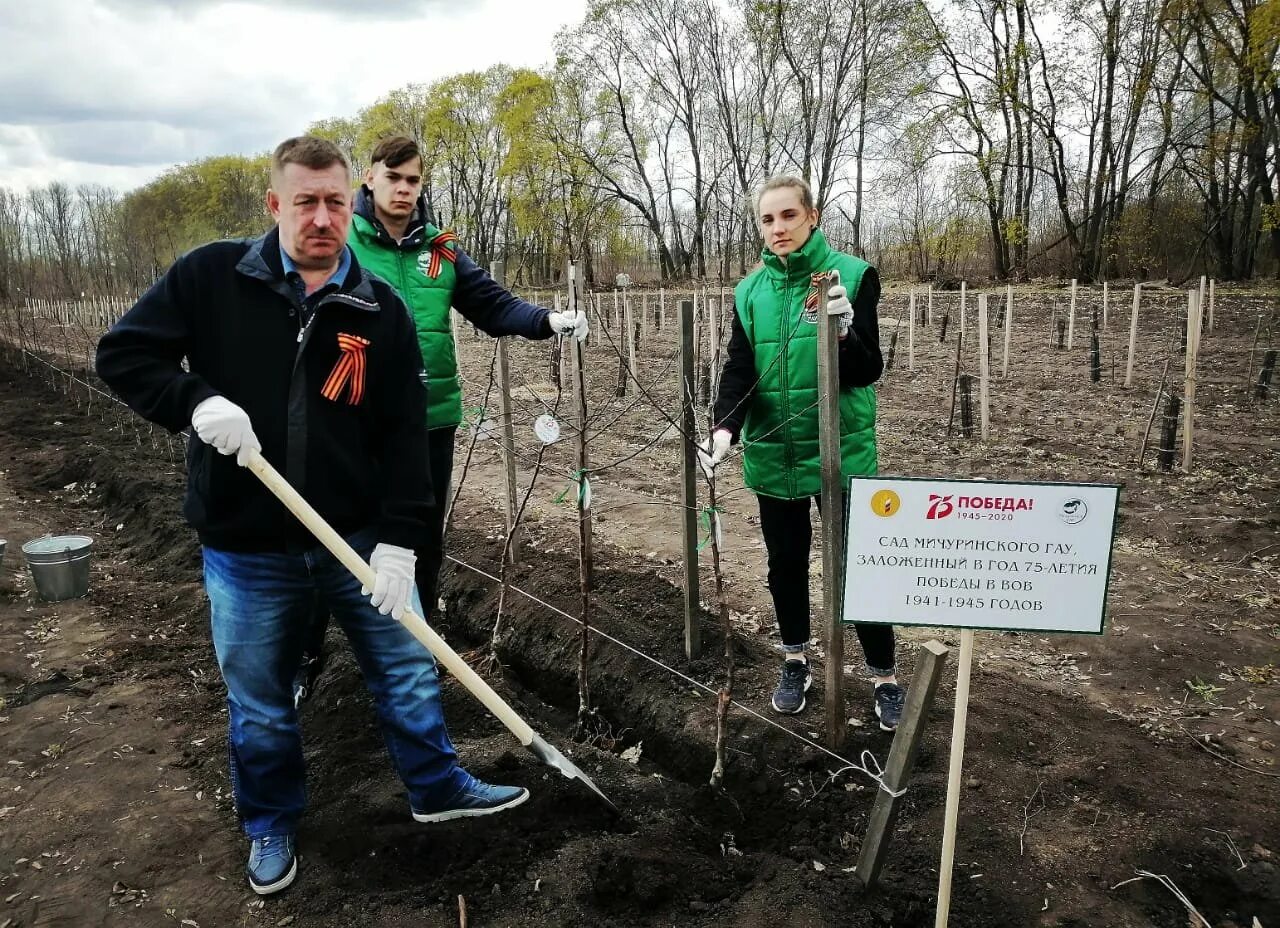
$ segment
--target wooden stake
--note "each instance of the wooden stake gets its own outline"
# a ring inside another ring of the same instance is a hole
[[[953,386],[947,432],[947,437],[951,436],[955,417],[956,405],[957,391],[959,384],[961,365],[963,338],[957,338],[955,364],[953,376]]]
[[[574,397],[578,425],[576,443],[579,480],[577,506],[579,526],[579,546],[580,648],[578,678],[579,704],[577,721],[580,734],[585,727],[590,713],[589,681],[587,669],[590,623],[590,596],[593,583],[593,538],[589,495],[587,431],[588,423],[586,390],[585,355],[582,342],[570,337],[566,339],[570,346],[574,368]],[[577,267],[571,262],[568,267],[570,314],[585,304],[582,279]]]
[[[966,313],[966,281],[961,281],[960,289],[959,312],[959,332],[962,340],[966,331],[966,323],[965,319]]]
[[[946,928],[949,921],[952,875],[953,868],[968,708],[970,676],[974,643],[974,630],[964,628],[961,632],[961,643],[956,688],[944,823],[943,842],[939,876],[938,902],[934,928]]]
[[[1188,309],[1186,367],[1184,401],[1183,458],[1182,463],[1183,471],[1190,474],[1192,457],[1194,404],[1196,381],[1196,366],[1200,341],[1200,331],[1201,315],[1198,294],[1193,290],[1188,292]]]
[[[843,695],[843,655],[844,633],[842,610],[844,493],[841,472],[841,435],[838,360],[838,318],[827,314],[829,282],[819,285],[818,324],[818,359],[819,433],[822,497],[826,502],[821,515],[823,538],[823,588],[826,623],[825,692],[826,714],[826,741],[830,748],[837,749],[843,744],[846,726]]]
[[[1128,388],[1132,387],[1138,324],[1138,318],[1141,295],[1141,283],[1135,285],[1134,290],[1131,318],[1125,381],[1124,386]]]
[[[908,367],[910,371],[915,371],[915,330],[916,308],[916,292],[914,288],[910,291],[909,306],[908,353]]]
[[[1246,377],[1244,382],[1246,393],[1252,386],[1252,370],[1255,356],[1257,352],[1257,346],[1264,317],[1260,314],[1258,318],[1254,339],[1249,353]]]
[[[684,433],[682,444],[682,532],[685,580],[684,589],[685,651],[690,661],[701,655],[701,642],[697,526],[697,489],[696,485],[697,449],[695,442],[695,400],[696,378],[694,360],[694,305],[692,300],[683,300],[679,305],[681,360],[681,428]]]
[[[1160,383],[1153,403],[1153,407],[1140,445],[1136,466],[1140,472],[1143,468],[1146,449],[1150,433],[1158,411],[1160,400],[1163,394],[1168,372],[1170,360],[1166,358],[1163,368]]]
[[[933,324],[933,287],[931,283],[928,285],[927,298],[927,323],[931,328]]]
[[[1201,275],[1199,283],[1199,287],[1197,304],[1201,314],[1201,322],[1203,322],[1203,317],[1204,309],[1207,304],[1207,276]]]
[[[987,294],[983,293],[978,296],[979,383],[980,425],[980,435],[983,442],[989,439],[989,359]]]
[[[520,547],[519,528],[516,523],[518,490],[517,483],[512,406],[507,337],[498,337],[497,342],[497,373],[502,439],[502,454],[504,461],[504,478],[506,501],[505,511],[507,532],[509,539],[509,562],[517,565],[520,561]],[[491,277],[500,286],[505,286],[505,260],[496,260],[491,269]]]
[[[1103,285],[1102,308],[1102,325],[1104,333],[1108,329],[1109,299],[1109,282],[1104,280]]]
[[[906,788],[919,749],[928,715],[950,650],[935,640],[930,640],[920,647],[901,721],[895,733],[883,776],[883,789],[878,789],[854,873],[868,889],[874,886],[887,855],[893,827],[905,797],[891,795]]]
[[[1069,351],[1073,348],[1075,319],[1077,300],[1077,280],[1073,278],[1071,282],[1071,291],[1067,333],[1067,339],[1066,346]]]
[[[626,343],[628,354],[628,368],[631,377],[638,380],[637,349],[634,327],[634,312],[632,302],[628,294],[623,292],[623,324],[625,325]]]
[[[1013,317],[1013,286],[1007,286],[1004,326],[1004,333],[1002,368],[1002,377],[1007,379],[1011,344],[1011,333]]]
[[[1214,329],[1215,301],[1215,280],[1210,278],[1209,283],[1208,322],[1208,327],[1211,334]]]

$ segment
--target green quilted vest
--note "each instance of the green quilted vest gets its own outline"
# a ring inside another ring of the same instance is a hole
[[[852,303],[855,298],[864,273],[870,266],[862,260],[831,249],[822,233],[816,229],[801,248],[789,256],[786,264],[767,250],[762,254],[763,266],[740,282],[735,289],[735,308],[753,347],[758,382],[742,429],[744,481],[756,493],[784,499],[799,499],[821,493],[819,434],[816,310],[806,312],[805,301],[811,289],[811,274],[838,269]],[[877,471],[875,436],[876,395],[872,387],[842,389],[840,395],[842,475],[874,475]]]
[[[431,429],[458,425],[462,418],[462,397],[450,313],[456,278],[453,262],[442,255],[446,249],[451,255],[456,247],[452,241],[432,243],[442,232],[428,223],[420,250],[408,251],[392,248],[379,241],[376,229],[368,220],[358,214],[353,216],[349,242],[361,266],[390,283],[407,304],[413,318],[428,380],[427,428]]]

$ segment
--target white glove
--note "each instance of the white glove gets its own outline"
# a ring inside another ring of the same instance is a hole
[[[405,607],[410,604],[414,586],[416,556],[412,550],[381,543],[375,547],[369,562],[375,573],[374,587],[372,591],[362,585],[361,594],[370,596],[371,603],[383,615],[391,614],[398,618]]]
[[[564,336],[572,336],[581,342],[587,338],[589,329],[587,314],[576,310],[572,312],[551,312],[547,318],[554,334]]]
[[[726,456],[731,444],[731,433],[726,429],[716,429],[711,437],[706,440],[698,450],[699,462],[708,480],[713,476],[714,469]]]
[[[193,411],[191,424],[198,437],[224,455],[236,455],[237,463],[246,467],[250,450],[261,451],[261,445],[253,431],[248,414],[240,407],[222,396],[213,396],[199,403]]]
[[[827,312],[829,316],[837,316],[838,338],[843,339],[847,336],[853,322],[853,309],[847,295],[847,291],[840,282],[840,271],[832,269],[829,273],[829,280],[834,281],[828,292]]]

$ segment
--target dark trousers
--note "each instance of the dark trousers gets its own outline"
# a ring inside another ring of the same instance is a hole
[[[424,546],[416,551],[415,581],[425,619],[430,620],[437,607],[439,573],[443,559],[443,537],[446,513],[450,497],[452,467],[456,433],[456,425],[429,430],[428,463],[435,501],[428,515],[428,536]],[[304,649],[309,658],[320,657],[324,651],[324,641],[329,622],[329,611],[318,603],[313,613]]]
[[[429,429],[429,468],[435,501],[428,517],[429,527],[428,539],[423,548],[417,551],[416,584],[428,620],[437,608],[439,576],[444,554],[443,539],[446,515],[451,495],[451,480],[457,426]]]
[[[784,650],[794,653],[804,650],[811,636],[810,619],[809,562],[812,539],[810,500],[815,501],[821,513],[821,497],[812,497],[790,500],[758,495],[760,521],[768,558],[768,585],[772,596]],[[854,623],[868,668],[874,675],[887,676],[892,674],[895,666],[895,642],[893,626],[880,624]]]

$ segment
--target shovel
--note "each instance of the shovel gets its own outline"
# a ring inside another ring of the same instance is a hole
[[[565,777],[582,781],[616,815],[619,811],[587,775],[535,732],[419,615],[406,606],[398,619],[414,637],[500,721],[512,732],[522,745],[543,763],[561,772]],[[267,487],[368,590],[374,587],[375,572],[356,552],[257,451],[251,451],[246,465]]]

